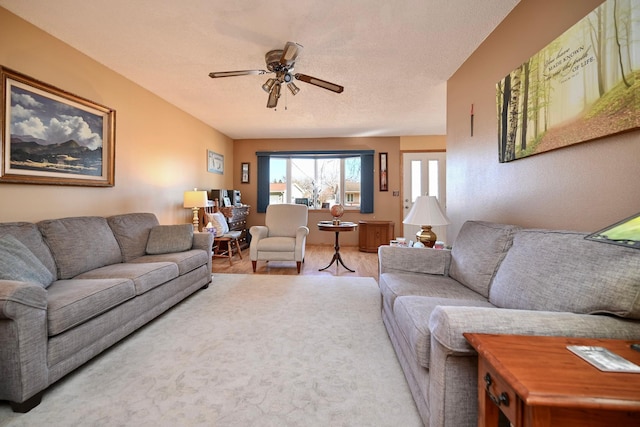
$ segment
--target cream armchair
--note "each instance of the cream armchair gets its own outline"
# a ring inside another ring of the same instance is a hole
[[[255,273],[257,261],[296,261],[297,272],[300,273],[301,264],[304,260],[306,239],[309,232],[308,224],[308,206],[293,204],[277,204],[267,206],[264,226],[252,226],[249,231],[251,235],[250,254],[253,269]]]

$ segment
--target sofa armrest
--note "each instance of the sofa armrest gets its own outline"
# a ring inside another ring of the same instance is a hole
[[[7,319],[16,320],[15,312],[12,308],[17,304],[35,309],[46,310],[47,306],[47,292],[42,286],[35,284],[18,281],[4,280],[0,280],[0,319]]]
[[[195,232],[193,235],[193,240],[192,249],[200,249],[206,251],[210,257],[212,255],[212,251],[214,238],[213,234],[209,232]]]
[[[629,339],[640,339],[640,322],[606,315],[577,314],[573,313],[477,307],[440,306],[435,308],[430,317],[429,323],[432,339],[436,340],[452,354],[463,355],[475,355],[476,353],[463,336],[464,332],[503,334],[581,337],[600,338]]]
[[[206,251],[208,255],[208,271],[212,272],[212,267],[213,245],[214,237],[212,233],[208,232],[194,232],[193,236],[193,240],[192,249],[200,249]]]
[[[48,386],[47,351],[47,291],[41,286],[34,284],[16,281],[0,280],[0,379],[0,400],[7,400],[19,403],[23,402]]]
[[[379,274],[390,272],[405,272],[442,275],[448,275],[449,268],[451,261],[451,252],[447,250],[437,250],[426,248],[415,248],[391,246],[386,245],[378,247],[379,270]]]

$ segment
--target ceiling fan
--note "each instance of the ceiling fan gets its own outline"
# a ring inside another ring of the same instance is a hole
[[[269,94],[267,108],[275,108],[280,96],[281,86],[285,83],[294,96],[301,90],[293,83],[293,78],[337,93],[343,92],[344,88],[339,85],[307,75],[298,73],[293,74],[296,59],[303,49],[302,45],[290,41],[285,44],[284,49],[272,50],[266,53],[265,58],[267,70],[247,70],[216,72],[209,73],[210,78],[217,78],[250,75],[259,75],[275,73],[275,77],[269,78],[262,86],[263,90]]]

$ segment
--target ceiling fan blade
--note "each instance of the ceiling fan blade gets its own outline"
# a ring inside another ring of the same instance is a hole
[[[332,91],[338,93],[343,93],[344,87],[327,81],[303,74],[295,74],[295,79]]]
[[[265,70],[240,70],[238,71],[231,71],[217,72],[213,72],[209,73],[209,77],[214,78],[231,77],[235,76],[254,75],[261,75],[269,72]]]
[[[303,50],[303,46],[299,44],[288,41],[285,46],[282,55],[280,59],[280,64],[284,66],[288,66],[292,65],[295,61],[297,57]]]
[[[269,94],[267,105],[267,108],[274,108],[277,106],[278,100],[280,96],[280,92],[281,86],[279,82],[272,87],[272,88]]]

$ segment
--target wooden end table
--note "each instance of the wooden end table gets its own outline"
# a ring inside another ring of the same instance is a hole
[[[346,269],[351,272],[355,272],[355,270],[351,269],[345,265],[340,254],[339,237],[339,233],[343,231],[352,231],[357,228],[357,224],[350,222],[341,222],[338,224],[326,223],[318,223],[318,229],[321,231],[330,231],[335,232],[335,242],[334,249],[335,251],[331,262],[325,267],[318,270],[322,271],[327,269],[336,262],[340,264]]]
[[[640,373],[603,372],[567,349],[567,345],[602,346],[640,366],[640,352],[631,349],[630,345],[639,340],[588,339],[582,338],[502,335],[464,333],[465,338],[478,351],[478,427],[498,426],[499,410],[503,413],[514,426],[611,427],[640,426]]]

